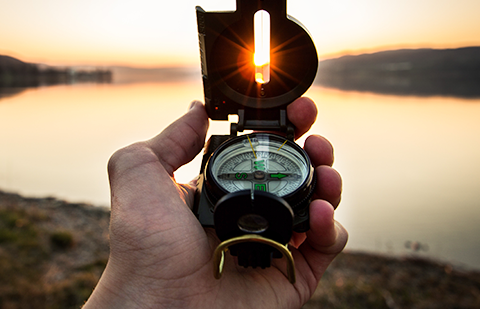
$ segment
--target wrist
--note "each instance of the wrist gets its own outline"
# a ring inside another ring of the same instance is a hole
[[[159,309],[163,308],[161,302],[157,302],[151,295],[144,290],[142,291],[141,285],[136,283],[133,276],[126,275],[116,271],[115,267],[109,262],[98,283],[91,295],[82,309],[94,309],[98,308],[104,309],[115,308],[119,309],[124,308],[154,308]]]
[[[171,282],[162,280],[151,275],[149,276],[140,275],[124,264],[118,265],[109,261],[106,268],[93,292],[82,309],[128,309],[148,309],[153,308],[158,309],[167,308],[171,309],[176,308],[212,308],[211,304],[204,303],[198,298],[194,287],[190,286],[180,279]]]

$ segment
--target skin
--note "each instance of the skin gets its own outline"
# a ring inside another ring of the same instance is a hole
[[[335,256],[343,250],[347,240],[347,232],[334,218],[334,210],[340,201],[342,184],[340,175],[331,167],[333,163],[333,149],[330,143],[321,136],[313,135],[307,138],[304,147],[316,169],[318,179],[313,201],[310,206],[310,230],[306,233],[294,235],[289,246],[295,261],[297,281],[293,286],[285,276],[285,261],[275,259],[271,267],[263,270],[239,267],[231,256],[227,254],[222,279],[216,280],[213,276],[212,254],[219,242],[213,229],[203,229],[191,210],[194,198],[195,182],[188,184],[178,184],[174,177],[175,170],[192,160],[202,149],[208,127],[208,117],[201,102],[193,102],[188,112],[151,140],[137,143],[117,151],[111,158],[108,165],[111,193],[110,256],[107,266],[98,284],[84,308],[300,308],[313,294],[322,275]],[[288,106],[287,112],[289,119],[296,127],[296,138],[307,132],[315,120],[317,111],[314,103],[309,98],[300,98]]]

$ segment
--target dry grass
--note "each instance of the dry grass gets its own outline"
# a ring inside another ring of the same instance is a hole
[[[70,204],[50,198],[44,199],[26,199],[19,196],[0,192],[0,309],[11,309],[30,308],[41,309],[80,308],[91,293],[105,267],[108,257],[108,230],[109,214],[108,210],[86,205]],[[320,308],[391,308],[480,308],[480,272],[463,272],[456,270],[451,266],[421,259],[409,258],[397,258],[351,252],[341,254],[327,270],[314,296],[303,308],[307,309]]]
[[[480,272],[464,272],[453,269],[451,265],[441,264],[428,260],[416,258],[398,258],[351,252],[340,254],[325,274],[313,298],[305,305],[303,309],[322,308],[388,308],[392,309],[403,308],[413,309],[418,308],[480,308]]]
[[[0,309],[47,308],[51,309],[62,308],[80,308],[91,293],[105,267],[108,256],[107,232],[109,213],[86,205],[73,205],[52,199],[24,199],[19,196],[0,193]]]

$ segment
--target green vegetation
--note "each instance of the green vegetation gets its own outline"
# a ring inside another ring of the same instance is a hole
[[[52,244],[56,247],[60,249],[67,249],[72,247],[74,243],[73,235],[70,232],[66,231],[59,231],[52,233],[50,236],[50,240]]]
[[[342,254],[335,260],[324,276],[313,298],[303,309],[321,308],[325,309],[386,308],[406,308],[410,309],[421,308],[480,308],[480,272],[464,272],[456,270],[450,265],[413,257],[397,258],[350,252]]]
[[[11,280],[15,278],[15,274],[22,269],[28,270],[25,274],[27,278],[31,278],[35,276],[35,267],[31,268],[40,260],[42,260],[47,256],[40,243],[37,230],[33,223],[29,219],[25,217],[22,211],[8,211],[2,210],[0,213],[0,243],[4,251],[9,251],[14,258],[10,260],[4,254],[0,255],[1,262],[0,263],[0,282],[4,282],[5,279]]]
[[[92,239],[87,239],[86,235],[96,234],[95,226],[108,226],[109,215],[107,211],[89,211],[88,207],[68,204],[51,199],[24,199],[17,195],[4,194],[0,192],[0,308],[28,308],[49,309],[80,308],[89,296],[99,279],[102,272],[106,265],[108,254],[108,247],[105,235],[94,235]],[[85,232],[71,223],[78,220],[81,225],[92,224],[92,228]],[[98,243],[90,251],[86,251],[90,241]],[[83,219],[71,212],[81,213],[88,219]]]
[[[26,199],[14,194],[8,194],[0,192],[0,308],[19,309],[24,308],[47,309],[78,309],[88,298],[106,266],[108,255],[108,233],[109,211],[98,207],[76,204],[70,204],[50,198],[44,199]],[[389,309],[406,308],[410,309],[423,308],[480,308],[480,273],[457,270],[450,265],[438,263],[413,257],[397,258],[350,252],[340,254],[324,275],[315,295],[302,309],[327,309],[384,308]]]

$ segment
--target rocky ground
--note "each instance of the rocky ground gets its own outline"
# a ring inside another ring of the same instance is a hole
[[[108,259],[108,233],[109,213],[108,209],[82,204],[72,204],[52,198],[36,199],[0,192],[0,309],[29,308],[80,308],[91,292],[102,272]],[[306,309],[325,308],[480,308],[480,273],[461,271],[449,265],[416,258],[387,257],[356,252],[345,252],[338,257],[326,272],[313,298],[302,308]]]

